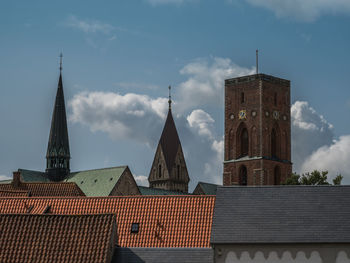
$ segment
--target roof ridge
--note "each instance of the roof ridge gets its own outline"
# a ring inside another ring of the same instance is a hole
[[[52,200],[57,199],[139,199],[160,198],[190,198],[188,197],[195,199],[203,199],[217,197],[214,195],[195,195],[190,194],[186,195],[143,195],[135,196],[137,195],[131,196],[99,196],[101,197],[95,196],[44,196],[40,197],[36,196],[32,197],[0,197],[0,200],[9,199],[23,199],[27,200],[40,199],[48,199]]]
[[[75,171],[70,173],[70,174],[84,172],[96,171],[101,170],[106,170],[120,168],[125,168],[129,166],[127,165],[123,165],[119,166],[109,167],[101,168],[93,169],[85,170]]]

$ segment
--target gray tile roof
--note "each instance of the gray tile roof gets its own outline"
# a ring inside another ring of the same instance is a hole
[[[134,263],[171,263],[175,262],[190,263],[213,263],[213,250],[210,248],[123,248],[117,247],[115,251],[112,263],[125,263],[123,262]]]
[[[350,243],[350,186],[272,186],[268,187],[218,187],[217,191],[212,228],[211,239],[211,244],[222,244],[229,243],[233,244],[246,243]]]

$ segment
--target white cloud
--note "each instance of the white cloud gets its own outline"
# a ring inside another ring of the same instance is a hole
[[[192,141],[194,141],[196,146],[203,146],[201,147],[194,147],[192,154],[193,154],[199,159],[195,160],[199,163],[197,170],[202,172],[198,180],[220,184],[222,183],[222,169],[224,146],[224,138],[217,138],[214,127],[215,121],[208,113],[201,109],[196,109],[191,112],[186,118],[190,129],[192,132]]]
[[[134,178],[137,184],[137,185],[142,186],[147,186],[148,188],[149,184],[148,179],[146,176],[142,175],[134,175]]]
[[[96,20],[86,20],[80,19],[73,15],[72,15],[68,17],[64,23],[65,26],[77,29],[85,33],[102,33],[107,35],[111,33],[115,28],[111,25],[107,23],[104,23],[100,21]]]
[[[0,181],[5,180],[12,180],[12,177],[5,175],[0,175]]]
[[[310,172],[316,169],[319,170],[328,170],[329,172],[330,178],[334,178],[338,174],[342,174],[344,177],[344,183],[350,184],[350,135],[345,135],[347,136],[342,136],[331,145],[321,147],[314,152],[308,157],[304,163],[301,168],[302,172]]]
[[[98,131],[102,131],[108,133],[112,139],[132,139],[150,145],[154,145],[157,141],[157,135],[163,126],[167,107],[167,98],[159,98],[153,99],[146,95],[141,95],[130,93],[123,95],[116,93],[108,92],[92,92],[88,93],[84,92],[75,95],[69,103],[73,113],[70,116],[70,120],[74,123],[79,123],[88,126],[93,132]]]
[[[291,108],[291,115],[292,137],[292,151],[293,171],[300,172],[301,167],[307,157],[314,151],[320,147],[326,145],[331,145],[333,141],[334,137],[333,130],[333,126],[326,121],[324,117],[316,112],[313,108],[309,106],[308,102],[304,101],[296,101]]]
[[[192,111],[190,115],[187,116],[187,120],[191,128],[195,129],[198,133],[199,135],[207,137],[210,139],[214,138],[212,133],[213,128],[213,123],[215,122],[209,114],[204,111],[200,109],[197,109]]]
[[[224,80],[227,78],[232,78],[245,75],[254,74],[255,68],[253,67],[250,69],[238,66],[229,59],[216,57],[209,59],[198,59],[182,68],[180,72],[183,75],[187,75],[190,77],[184,82],[180,83],[179,87],[179,108],[183,109],[187,109],[205,105],[222,105],[224,94]]]
[[[350,1],[346,0],[286,0],[245,0],[252,5],[265,8],[274,12],[277,17],[289,17],[304,21],[314,21],[322,15],[326,15],[331,14],[331,15],[340,14],[350,14]]]

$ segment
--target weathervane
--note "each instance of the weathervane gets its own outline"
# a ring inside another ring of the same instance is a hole
[[[169,109],[171,109],[171,101],[172,103],[171,98],[171,88],[170,84],[168,88],[169,90],[169,100],[168,101],[169,105]]]

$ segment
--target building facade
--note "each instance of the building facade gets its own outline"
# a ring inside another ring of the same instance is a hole
[[[283,182],[292,173],[291,152],[291,133],[290,110],[290,81],[263,74],[253,75],[225,80],[225,150],[223,182],[224,185],[277,185]]]

